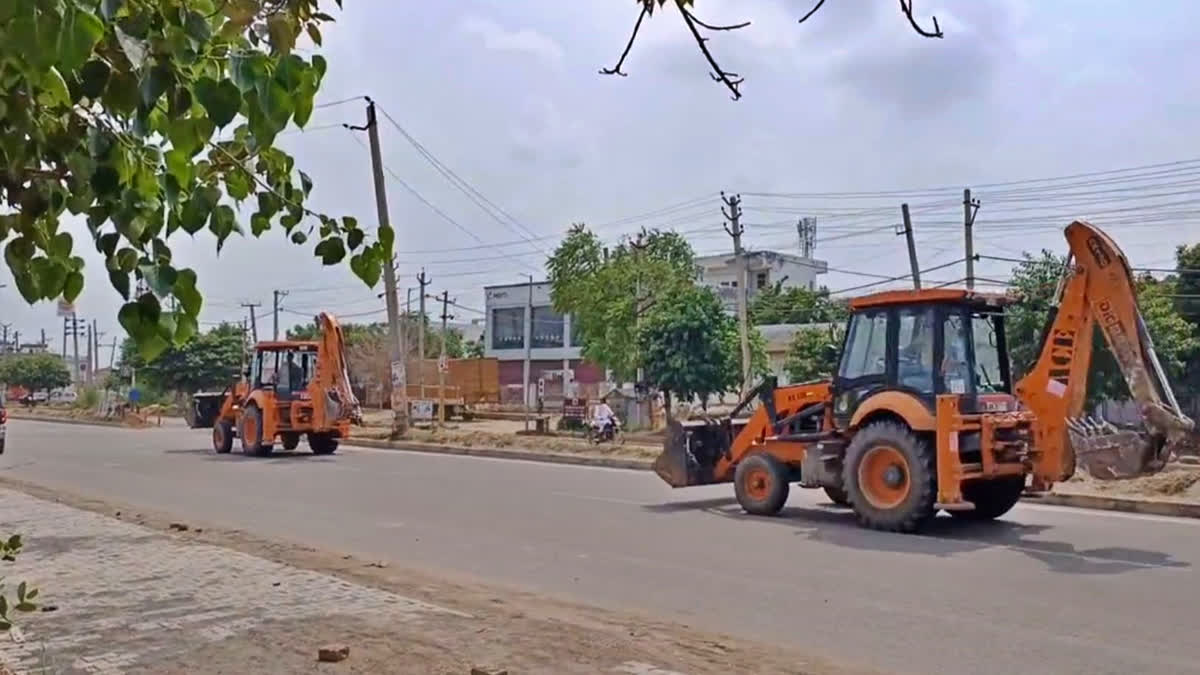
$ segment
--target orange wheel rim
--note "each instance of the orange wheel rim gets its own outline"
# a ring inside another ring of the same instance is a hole
[[[896,507],[907,498],[911,490],[911,484],[909,468],[906,458],[899,450],[891,446],[878,446],[867,451],[858,467],[858,481],[861,492],[872,506],[879,509],[888,509]]]
[[[745,488],[747,495],[756,500],[761,500],[765,499],[769,496],[772,486],[772,478],[770,474],[767,470],[760,468],[754,468],[747,472],[745,480]]]

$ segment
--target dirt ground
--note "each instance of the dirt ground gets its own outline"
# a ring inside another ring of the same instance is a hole
[[[0,476],[0,486],[129,521],[187,540],[226,547],[299,568],[309,569],[463,612],[470,616],[440,615],[419,622],[385,625],[346,615],[328,616],[323,622],[270,622],[215,643],[194,642],[186,634],[161,636],[179,642],[179,649],[163,650],[165,656],[130,673],[212,673],[278,675],[297,673],[467,674],[475,667],[506,669],[509,674],[622,672],[667,675],[738,672],[843,675],[872,672],[833,664],[815,655],[701,631],[684,625],[630,613],[614,612],[432,571],[405,568],[229,530],[188,519],[185,533],[170,528],[180,519],[129,505],[87,498]],[[317,648],[331,643],[349,646],[350,657],[339,664],[316,663]]]
[[[1116,481],[1100,481],[1091,478],[1081,471],[1069,481],[1055,486],[1054,492],[1094,494],[1112,496],[1143,497],[1188,502],[1200,502],[1200,467],[1179,465],[1171,465],[1161,473],[1139,478]]]

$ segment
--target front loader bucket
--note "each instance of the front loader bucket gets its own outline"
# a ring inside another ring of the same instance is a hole
[[[673,420],[668,423],[663,450],[653,463],[654,472],[669,485],[675,488],[721,482],[713,475],[716,465],[728,445],[728,432],[720,423],[689,423],[685,425]]]
[[[1100,480],[1115,480],[1133,478],[1160,472],[1166,465],[1172,446],[1161,437],[1130,430],[1119,430],[1106,421],[1088,418],[1069,421],[1070,437],[1075,452],[1077,465],[1082,467],[1094,478]]]

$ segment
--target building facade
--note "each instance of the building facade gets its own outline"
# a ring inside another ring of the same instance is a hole
[[[577,332],[572,330],[572,316],[555,313],[550,300],[550,287],[547,282],[525,283],[485,287],[484,356],[498,359],[502,402],[521,404],[527,344],[530,362],[530,404],[535,405],[538,392],[547,408],[559,405],[564,396],[580,396],[594,398],[599,395],[604,379],[603,370],[583,361]]]
[[[778,285],[783,289],[799,287],[815,290],[817,275],[827,273],[827,262],[794,254],[763,250],[745,253],[748,286],[747,297],[750,302],[760,290]],[[739,280],[737,260],[731,253],[697,258],[699,283],[716,291],[728,311],[736,311]]]

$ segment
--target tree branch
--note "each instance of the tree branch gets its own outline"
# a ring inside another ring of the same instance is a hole
[[[706,45],[707,39],[700,34],[697,24],[704,25],[700,22],[686,9],[682,3],[676,2],[677,6],[696,42],[715,74],[710,71],[710,77],[716,82],[723,83],[732,93],[732,100],[738,100],[741,96],[739,86],[744,80],[738,73],[726,71],[721,68]],[[735,27],[719,29],[726,30],[735,28]]]
[[[644,4],[627,43],[616,65],[612,69],[602,68],[599,72],[600,74],[611,75],[615,74],[624,77],[628,74],[621,71],[624,62],[628,56],[635,41],[643,21],[649,12],[652,5]]]
[[[933,32],[925,31],[916,21],[913,15],[913,0],[899,0],[901,9],[915,32],[924,37],[931,38],[943,38],[944,35],[939,26],[936,16],[932,16],[933,26]]]
[[[824,4],[825,0],[818,0],[818,1],[812,8],[812,9],[801,18],[799,19],[798,23],[803,23],[816,13]]]
[[[716,26],[708,24],[688,12],[694,22],[706,29],[714,31],[726,31],[737,30],[748,26],[752,23],[749,20],[742,23],[733,25]]]

